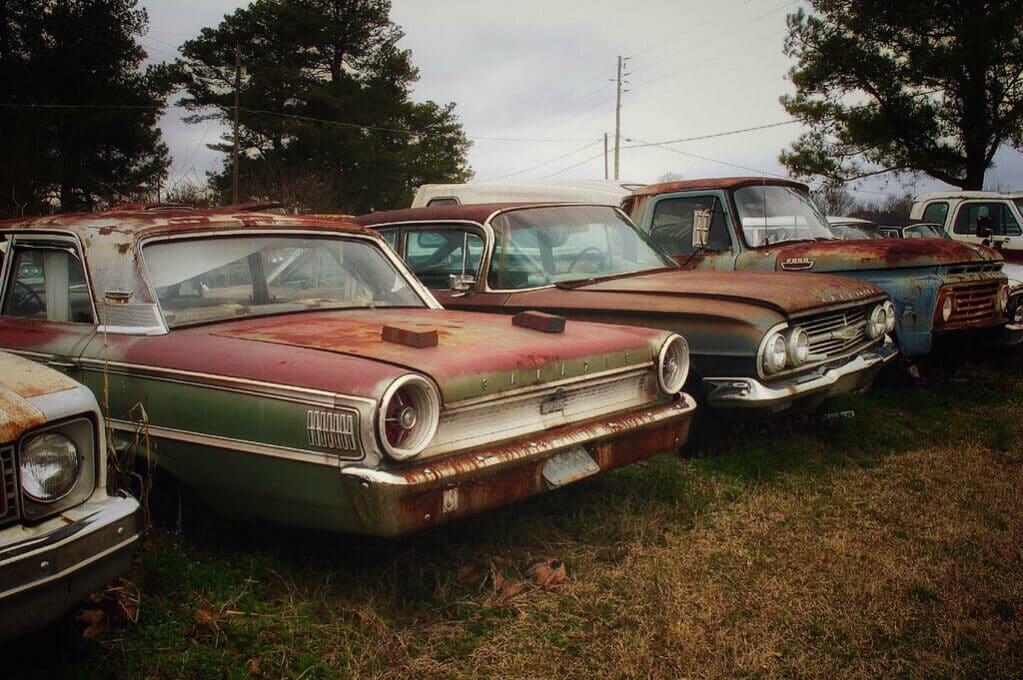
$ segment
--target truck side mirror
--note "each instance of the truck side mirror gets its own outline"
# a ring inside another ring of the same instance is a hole
[[[990,216],[981,216],[977,218],[977,236],[981,238],[987,238],[993,235],[992,221]]]
[[[694,250],[698,250],[706,248],[709,240],[709,229],[713,212],[712,208],[706,209],[694,210],[693,217],[692,244]]]
[[[472,289],[475,284],[475,277],[469,274],[451,274],[449,277],[449,289],[459,292],[466,292]]]

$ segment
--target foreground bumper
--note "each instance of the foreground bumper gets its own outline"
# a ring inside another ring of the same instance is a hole
[[[426,461],[415,467],[390,471],[350,466],[340,472],[366,533],[384,536],[397,536],[485,511],[556,488],[593,474],[629,464],[663,451],[675,449],[685,443],[695,402],[684,393],[680,401],[552,430],[501,446],[481,449],[436,461]]]
[[[126,573],[131,565],[141,530],[139,503],[131,497],[109,497],[98,501],[87,502],[34,527],[17,525],[0,530],[0,639],[6,639],[30,632],[55,620],[76,603]]]
[[[751,408],[778,411],[791,407],[797,402],[807,401],[818,402],[831,397],[864,389],[869,386],[880,369],[898,354],[897,346],[889,339],[882,346],[862,352],[846,363],[829,369],[819,369],[808,374],[776,384],[767,385],[753,378],[705,378],[702,384],[706,390],[708,406],[724,408]]]

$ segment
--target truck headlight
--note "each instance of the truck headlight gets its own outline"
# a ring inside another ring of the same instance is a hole
[[[888,315],[884,305],[877,305],[871,312],[867,320],[866,333],[869,339],[874,339],[881,337],[886,333],[888,325]]]
[[[767,338],[764,343],[763,348],[762,366],[765,374],[775,373],[782,370],[785,367],[787,359],[787,348],[785,339],[781,332],[773,332]]]
[[[886,316],[886,333],[892,333],[896,324],[896,311],[892,301],[885,301],[882,306],[884,308]]]
[[[54,432],[48,432],[25,439],[19,455],[19,467],[22,492],[32,500],[42,503],[51,503],[64,497],[73,489],[81,473],[82,461],[78,448],[72,440],[61,434]]]
[[[682,336],[672,335],[663,343],[658,356],[658,386],[664,394],[672,395],[681,391],[688,376],[690,361],[688,344]]]
[[[377,422],[378,437],[386,454],[397,461],[414,457],[423,451],[433,438],[439,423],[440,405],[440,396],[433,383],[418,375],[406,375],[394,381],[385,392],[378,409]]]
[[[809,356],[810,348],[809,336],[805,330],[799,327],[795,327],[786,334],[786,353],[789,366],[795,367],[804,364]]]
[[[952,315],[953,311],[953,301],[950,295],[944,298],[940,311],[943,322],[948,322]]]
[[[998,290],[995,301],[996,310],[999,315],[1003,314],[1007,311],[1009,299],[1009,291],[1006,286],[1002,286]]]

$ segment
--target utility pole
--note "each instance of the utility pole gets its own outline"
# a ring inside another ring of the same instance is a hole
[[[609,148],[608,141],[608,133],[604,132],[604,178],[606,181],[609,177],[608,166],[608,152]]]
[[[622,96],[623,69],[624,63],[627,59],[619,55],[617,64],[616,95],[615,137],[614,158],[614,179],[619,180],[619,163],[620,141],[621,96]]]
[[[237,204],[239,200],[239,93],[241,82],[241,63],[240,46],[236,46],[235,54],[236,58],[236,64],[234,96],[233,146],[232,165],[233,169],[232,176],[232,203]]]

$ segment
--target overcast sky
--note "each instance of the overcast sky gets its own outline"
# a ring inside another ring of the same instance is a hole
[[[538,180],[604,177],[603,135],[614,133],[616,59],[626,56],[627,90],[623,97],[620,177],[626,181],[653,182],[669,171],[689,178],[743,174],[785,174],[776,157],[800,132],[777,101],[793,89],[785,76],[792,62],[781,53],[786,14],[800,6],[799,0],[516,0],[392,0],[392,20],[405,30],[404,46],[421,74],[413,98],[456,103],[456,112],[473,144],[468,157],[476,179]],[[229,0],[142,0],[150,19],[150,33],[142,41],[154,61],[176,57],[178,45],[247,3]],[[220,155],[204,147],[224,132],[215,124],[185,125],[173,107],[160,123],[173,157],[171,184],[187,178],[201,183],[207,170],[220,166]],[[1023,154],[1009,150],[996,156],[997,167],[988,173],[989,185],[1023,187]],[[862,198],[876,198],[880,191],[901,192],[898,181],[861,186]],[[744,133],[669,144],[663,142],[764,127]],[[919,191],[945,186],[925,179],[914,187]]]

